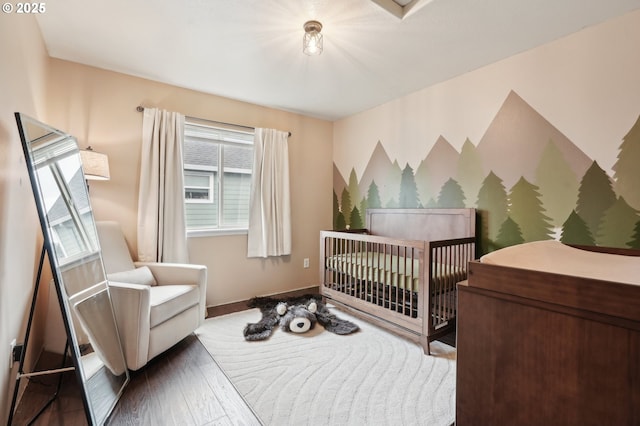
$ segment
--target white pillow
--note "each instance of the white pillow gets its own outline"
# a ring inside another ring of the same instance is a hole
[[[138,268],[131,270],[108,274],[107,273],[107,278],[111,281],[134,284],[139,284],[153,286],[158,285],[150,269],[146,265]]]

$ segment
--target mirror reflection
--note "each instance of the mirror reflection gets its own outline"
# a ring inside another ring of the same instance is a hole
[[[92,424],[103,424],[111,412],[129,379],[116,325],[94,220],[78,147],[74,137],[17,112],[16,118],[22,141],[28,170],[44,236],[44,243],[49,259],[77,377],[81,388],[88,421]]]

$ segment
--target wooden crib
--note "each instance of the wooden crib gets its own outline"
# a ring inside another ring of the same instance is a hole
[[[468,262],[475,258],[475,229],[476,217],[474,209],[369,209],[367,213],[367,228],[360,230],[338,231],[320,231],[321,294],[339,307],[421,344],[426,354],[430,354],[429,343],[455,329],[456,307],[456,283],[467,279]]]

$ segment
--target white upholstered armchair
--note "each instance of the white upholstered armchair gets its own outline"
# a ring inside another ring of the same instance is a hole
[[[187,264],[136,262],[132,260],[124,236],[118,223],[109,221],[100,221],[96,224],[116,320],[125,356],[127,367],[132,370],[138,370],[150,360],[172,346],[195,330],[204,321],[206,306],[205,302],[207,271],[206,266]]]

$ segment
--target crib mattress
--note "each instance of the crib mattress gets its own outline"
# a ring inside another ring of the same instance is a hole
[[[327,257],[325,267],[348,275],[357,279],[380,283],[406,290],[418,292],[420,281],[419,260],[398,255],[385,254],[374,252],[359,252],[336,255]],[[440,263],[433,263],[433,276],[439,278],[452,277],[460,272],[462,268]]]

